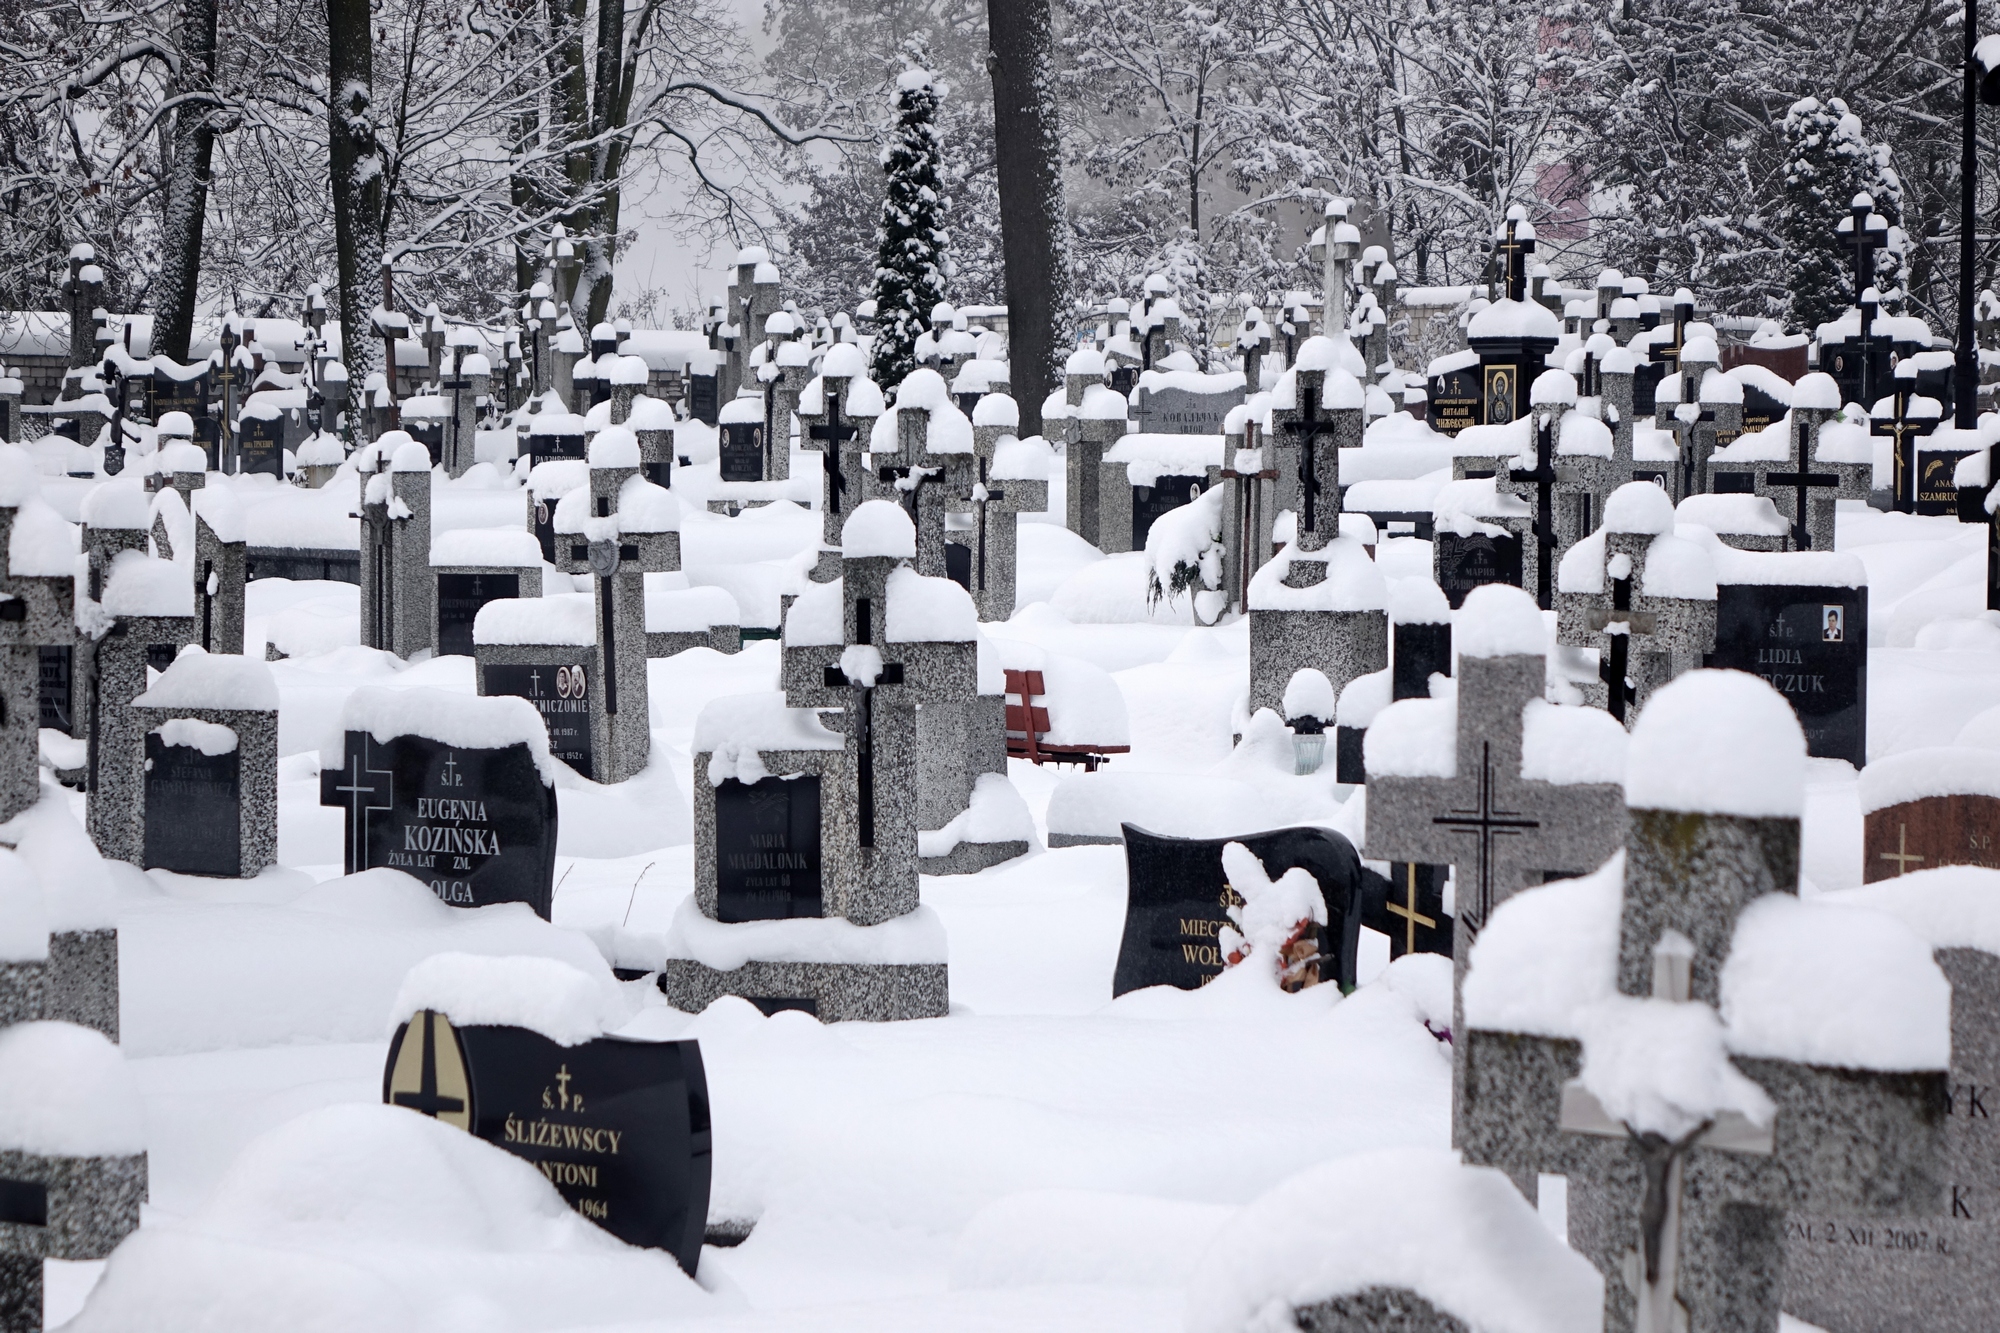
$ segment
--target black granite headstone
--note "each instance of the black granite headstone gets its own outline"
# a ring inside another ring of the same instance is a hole
[[[1717,494],[1754,494],[1755,473],[1747,471],[1721,471],[1717,470],[1710,473],[1711,492]]]
[[[1759,431],[1784,417],[1790,407],[1753,384],[1745,384],[1743,388],[1742,419],[1742,430],[1746,433]]]
[[[1428,420],[1433,429],[1448,436],[1454,436],[1464,429],[1482,423],[1483,403],[1478,368],[1466,367],[1431,377],[1428,389]]]
[[[404,428],[412,439],[426,447],[434,467],[442,463],[444,423],[437,419],[427,418],[413,421],[405,421]]]
[[[1954,479],[1956,466],[1971,450],[1924,448],[1920,443],[1917,448],[1918,472],[1915,512],[1921,515],[1956,516],[1960,514],[1959,492]]]
[[[487,665],[483,669],[483,693],[489,696],[510,695],[525,698],[536,706],[547,728],[551,754],[586,778],[594,778],[589,673],[584,665]]]
[[[492,600],[519,598],[521,577],[517,574],[444,573],[437,575],[437,654],[472,656],[474,650],[473,628],[478,610]]]
[[[688,377],[688,416],[711,426],[715,425],[719,409],[717,394],[717,376],[710,374],[693,374]]]
[[[552,564],[556,562],[555,532],[553,526],[553,516],[558,503],[555,497],[544,500],[536,499],[533,512],[535,536],[542,551],[543,559]]]
[[[1129,399],[1135,390],[1140,368],[1131,365],[1121,365],[1111,370],[1108,377],[1109,387]]]
[[[1672,366],[1665,361],[1649,361],[1641,363],[1635,368],[1633,380],[1633,406],[1635,414],[1642,416],[1654,415],[1657,407],[1658,386]]]
[[[158,729],[145,735],[145,807],[142,866],[195,875],[235,877],[241,873],[241,748],[210,755],[193,746],[166,743]]]
[[[39,726],[73,735],[72,700],[73,649],[69,646],[44,646],[39,648]]]
[[[587,437],[583,434],[560,434],[545,433],[528,435],[531,467],[550,460],[583,460],[587,458]]]
[[[452,1124],[533,1164],[575,1211],[630,1245],[669,1251],[690,1276],[696,1271],[705,1230],[711,1175],[712,1128],[704,1068],[697,1041],[642,1041],[605,1037],[566,1047],[528,1029],[495,1025],[454,1026],[443,1016],[426,1010],[398,1029],[391,1043],[383,1074],[383,1100]]]
[[[179,411],[186,413],[197,423],[207,414],[209,398],[210,372],[205,370],[200,374],[182,379],[157,369],[144,381],[147,396],[146,409],[150,420],[156,425],[165,413]]]
[[[1144,550],[1147,537],[1154,522],[1162,515],[1191,502],[1200,495],[1205,480],[1199,477],[1172,475],[1160,475],[1152,486],[1134,486],[1132,501],[1132,550]]]
[[[719,447],[719,479],[724,482],[761,482],[763,478],[763,425],[759,422],[733,422],[722,425]]]
[[[1759,584],[1724,585],[1718,587],[1716,649],[1704,658],[1705,666],[1742,670],[1760,676],[1787,698],[1804,729],[1811,756],[1845,759],[1858,768],[1866,764],[1867,589]]]
[[[749,785],[732,778],[716,787],[716,834],[717,918],[724,923],[822,916],[821,783],[816,775],[789,778],[767,777]]]
[[[1230,838],[1192,839],[1160,836],[1126,823],[1123,830],[1128,878],[1128,901],[1121,945],[1113,980],[1113,996],[1156,984],[1196,990],[1225,969],[1217,937],[1229,921],[1225,909],[1242,902],[1227,882],[1221,852],[1228,842],[1239,842],[1257,856],[1273,879],[1294,867],[1304,866],[1318,882],[1329,917],[1320,940],[1320,977],[1349,989],[1354,983],[1358,928],[1387,890],[1386,880],[1363,867],[1351,844],[1341,835],[1321,828],[1290,828]]]
[[[179,649],[178,645],[167,643],[154,643],[147,646],[147,664],[152,670],[163,671],[172,665],[177,656]]]
[[[358,585],[360,581],[360,556],[358,551],[335,551],[316,549],[251,548],[246,554],[246,582],[264,578],[282,578],[300,581],[318,580],[343,582]]]
[[[284,423],[281,417],[247,417],[239,418],[236,440],[239,474],[261,473],[283,479],[283,457]]]
[[[1449,871],[1449,866],[1391,862],[1385,897],[1378,903],[1371,902],[1362,923],[1389,936],[1391,961],[1412,952],[1452,956],[1454,920],[1444,912],[1443,891]]]
[[[1522,585],[1522,550],[1520,538],[1512,533],[1496,536],[1478,532],[1465,536],[1441,530],[1432,537],[1437,546],[1441,586],[1453,610],[1459,608],[1470,590],[1487,584],[1502,583],[1518,587]]]
[[[546,920],[550,915],[557,834],[557,806],[554,788],[544,783],[528,746],[520,743],[496,749],[463,749],[417,735],[400,735],[380,744],[368,732],[348,731],[340,767],[321,770],[321,804],[345,807],[344,860],[346,874],[379,867],[401,869],[427,883],[440,899],[454,906],[477,907],[502,902],[524,902]]]

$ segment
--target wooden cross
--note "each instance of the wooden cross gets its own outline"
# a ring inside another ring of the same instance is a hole
[[[1541,828],[1540,821],[1522,817],[1518,811],[1495,810],[1493,799],[1493,770],[1490,742],[1481,742],[1482,762],[1476,808],[1450,810],[1444,815],[1434,817],[1432,822],[1458,833],[1471,834],[1476,840],[1476,873],[1472,911],[1460,905],[1456,918],[1473,934],[1481,929],[1492,906],[1492,859],[1495,837],[1519,837],[1527,831]]]
[[[1841,478],[1834,474],[1808,472],[1809,452],[1805,423],[1801,420],[1795,423],[1795,471],[1787,473],[1766,473],[1766,484],[1794,487],[1795,514],[1793,534],[1796,551],[1808,551],[1812,546],[1808,521],[1809,487],[1838,487]]]
[[[1553,508],[1553,489],[1558,479],[1553,464],[1553,431],[1549,414],[1544,414],[1537,430],[1536,467],[1526,470],[1510,468],[1509,477],[1513,483],[1534,485],[1537,495],[1534,530],[1539,550],[1537,600],[1543,610],[1552,609],[1556,538]]]
[[[1400,905],[1392,899],[1384,905],[1387,913],[1406,918],[1406,937],[1404,955],[1416,953],[1416,931],[1419,925],[1434,930],[1438,923],[1432,918],[1422,915],[1417,909],[1418,900],[1417,867],[1416,863],[1406,863],[1406,903]]]
[[[1889,860],[1897,864],[1896,876],[1900,876],[1908,872],[1910,865],[1924,861],[1924,856],[1907,853],[1907,824],[1899,824],[1898,850],[1894,852],[1884,852],[1879,854],[1880,859]]]

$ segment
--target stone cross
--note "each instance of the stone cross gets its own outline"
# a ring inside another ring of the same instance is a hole
[[[361,641],[364,646],[383,649],[409,661],[434,650],[436,585],[429,564],[431,540],[431,464],[428,450],[403,431],[389,431],[376,442],[357,468],[361,494]]]
[[[1302,550],[1317,550],[1339,534],[1339,448],[1360,445],[1363,427],[1363,404],[1360,386],[1345,370],[1295,368],[1295,407],[1272,411],[1273,427],[1278,436],[1278,505],[1292,510],[1297,517],[1298,544]],[[1329,401],[1336,403],[1331,413],[1322,410]]]
[[[1323,228],[1318,247],[1324,268],[1323,299],[1323,335],[1341,339],[1346,336],[1351,266],[1360,253],[1360,232],[1347,220],[1351,207],[1351,200],[1337,197],[1329,200],[1325,208]]]
[[[813,576],[816,582],[829,582],[839,577],[838,541],[846,519],[868,495],[868,480],[862,460],[870,442],[872,428],[881,407],[881,391],[867,379],[865,366],[857,351],[851,356],[844,352],[829,352],[819,380],[819,412],[799,413],[804,430],[803,448],[822,452],[823,495],[822,506],[823,525],[820,555]],[[855,412],[857,392],[867,412]]]
[[[978,478],[970,492],[954,501],[954,505],[975,515],[969,589],[984,621],[1005,621],[1014,613],[1016,598],[1018,534],[1016,514],[1046,510],[1048,489],[1047,476],[1022,475],[1012,455],[1035,449],[1036,445],[1015,439],[1019,412],[1010,396],[996,392],[984,396],[973,410],[974,449],[978,464]]]
[[[1239,614],[1247,611],[1250,580],[1273,552],[1272,532],[1277,510],[1276,495],[1277,470],[1266,463],[1266,449],[1261,425],[1247,408],[1237,408],[1225,418],[1223,484],[1225,488],[1223,531],[1223,585],[1228,611]]]

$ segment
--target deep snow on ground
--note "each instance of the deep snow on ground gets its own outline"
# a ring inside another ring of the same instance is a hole
[[[588,969],[647,962],[692,883],[689,745],[697,713],[713,697],[777,688],[778,645],[763,640],[730,657],[700,649],[649,664],[655,764],[623,788],[565,781],[553,925],[514,907],[450,910],[409,880],[340,881],[340,820],[318,804],[317,745],[356,686],[474,688],[468,658],[409,664],[354,646],[273,664],[281,696],[280,854],[284,867],[242,883],[119,870],[124,1033],[150,1123],[152,1195],[140,1235],[114,1258],[79,1327],[116,1327],[142,1309],[150,1328],[548,1329],[577,1326],[760,1330],[1174,1330],[1209,1240],[1237,1208],[1312,1164],[1361,1151],[1449,1146],[1450,1051],[1426,1032],[1418,1000],[1442,959],[1383,971],[1386,943],[1368,943],[1362,989],[1343,1000],[1328,986],[1292,998],[1229,988],[1110,997],[1124,905],[1123,852],[1102,846],[1043,851],[976,876],[924,880],[923,897],[949,930],[953,1013],[941,1021],[831,1026],[726,1000],[699,1017],[669,1011],[643,981],[624,988],[640,1032],[700,1038],[715,1115],[713,1218],[757,1218],[747,1243],[705,1252],[698,1287],[659,1255],[622,1251],[558,1215],[500,1152],[408,1129],[378,1104],[391,1003],[407,968],[437,951],[546,954]],[[1030,520],[1021,524],[1022,611],[985,631],[1091,661],[1113,674],[1131,715],[1132,748],[1101,775],[1156,794],[1166,833],[1174,804],[1270,823],[1312,819],[1357,832],[1356,811],[1330,777],[1292,778],[1286,754],[1231,743],[1248,671],[1246,626],[1194,627],[1183,606],[1146,609],[1140,559],[1101,556],[1056,525]],[[1948,742],[1966,719],[2000,703],[2000,631],[1983,622],[1983,533],[1950,521],[1843,512],[1840,546],[1859,553],[1871,574],[1870,754]],[[690,513],[685,557],[691,580],[729,586],[753,624],[819,526],[805,510],[779,505],[731,521]],[[1805,875],[1816,890],[1860,883],[1861,832],[1854,770],[1815,760],[1805,815]],[[336,584],[252,584],[246,652],[259,657],[270,619],[302,604],[351,617],[354,594]],[[1075,772],[1013,762],[1013,777],[1042,827]],[[104,1265],[54,1265],[48,1307],[58,1320],[79,1308]],[[452,526],[513,521],[498,497],[463,496]]]

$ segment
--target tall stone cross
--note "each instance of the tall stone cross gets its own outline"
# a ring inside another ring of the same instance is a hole
[[[1802,551],[1834,549],[1834,516],[1837,498],[1843,487],[1842,470],[1811,471],[1813,448],[1818,426],[1801,409],[1793,408],[1793,429],[1788,433],[1792,453],[1788,471],[1766,470],[1760,479],[1759,492],[1772,499],[1783,512],[1785,500],[1791,505],[1793,549]],[[1823,501],[1811,493],[1816,489],[1829,492]]]
[[[1282,508],[1288,500],[1296,503],[1298,545],[1303,550],[1317,550],[1339,534],[1338,507],[1338,449],[1343,442],[1359,445],[1359,411],[1337,411],[1330,416],[1322,411],[1328,374],[1335,374],[1352,383],[1345,372],[1302,368],[1295,371],[1296,407],[1276,413],[1276,421],[1291,468],[1280,467],[1281,483],[1292,482],[1278,498]],[[1335,436],[1324,451],[1319,447],[1321,438]]]
[[[1399,773],[1395,761],[1378,762],[1371,746],[1367,775],[1366,848],[1371,859],[1455,866],[1458,953],[1461,958],[1495,907],[1548,872],[1581,873],[1595,868],[1618,847],[1624,832],[1624,801],[1619,784],[1590,782],[1559,783],[1522,775],[1524,710],[1543,705],[1545,657],[1543,652],[1483,656],[1460,635],[1453,763],[1445,777]],[[1525,592],[1491,584],[1468,597],[1466,607],[1481,615],[1504,596],[1517,623],[1540,615]],[[1411,699],[1390,708],[1454,708],[1448,701]]]
[[[1508,477],[1513,484],[1532,488],[1534,512],[1532,530],[1539,549],[1536,597],[1538,605],[1545,610],[1553,609],[1553,580],[1558,548],[1554,499],[1558,476],[1554,461],[1555,412],[1546,408],[1536,412],[1534,465],[1530,468],[1510,467]]]

